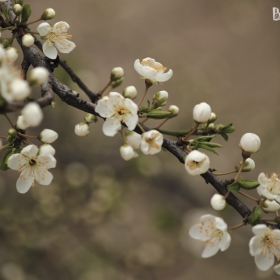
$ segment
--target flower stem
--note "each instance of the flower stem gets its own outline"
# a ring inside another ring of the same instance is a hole
[[[40,17],[39,19],[26,23],[26,25],[28,25],[38,22],[42,20]]]
[[[26,135],[27,134],[18,133],[18,135],[19,135],[26,138],[38,139],[39,141],[38,136]]]
[[[6,115],[8,114],[4,114],[4,115],[12,127],[14,128],[14,126],[12,122],[8,116]]]
[[[249,195],[248,195],[245,193],[241,191],[239,191],[237,192],[244,196],[254,201],[258,202],[258,199],[255,198]]]
[[[195,123],[197,124],[192,128],[188,134],[183,137],[183,140],[186,141],[188,137],[190,137],[194,132],[195,134],[195,132],[197,129],[199,125],[199,123]]]
[[[138,103],[139,104],[137,104],[139,108],[144,99],[148,91],[148,89],[152,86],[146,83],[145,91],[144,92],[141,99]]]
[[[234,179],[234,181],[235,183],[238,178],[243,168],[245,160],[243,159],[240,165],[240,167],[237,174],[236,175]]]
[[[106,89],[110,86],[111,82],[111,79],[106,85],[106,86],[98,93],[102,96]]]
[[[232,230],[233,230],[241,227],[245,225],[245,222],[243,222],[241,223],[231,227],[228,228]]]
[[[141,123],[137,123],[137,125],[144,134],[145,132],[145,131],[140,124]]]
[[[216,176],[219,176],[226,175],[238,172],[236,170],[232,170],[227,172],[221,173],[212,173]]]
[[[164,119],[166,120],[162,120],[164,121],[155,128],[157,131],[163,124],[167,122],[169,118]]]

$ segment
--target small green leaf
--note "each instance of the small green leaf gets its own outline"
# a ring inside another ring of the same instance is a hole
[[[213,135],[209,136],[204,136],[196,138],[196,141],[203,142],[210,142],[215,136],[216,135]]]
[[[238,192],[240,189],[239,182],[235,182],[227,186],[227,189],[232,192]]]
[[[21,13],[22,20],[20,20],[24,23],[26,23],[28,20],[31,14],[31,9],[29,4],[25,3],[24,5],[23,3],[22,9],[23,7],[22,11],[22,15]]]
[[[232,123],[229,124],[220,129],[221,132],[226,133],[231,133],[235,131],[235,129],[232,124]]]
[[[225,139],[223,140],[228,141],[228,137],[227,134],[223,133],[220,133],[220,135]]]
[[[249,224],[254,225],[259,224],[260,222],[260,220],[262,216],[261,207],[259,206],[255,206],[253,209],[251,214],[248,220]]]
[[[244,189],[249,190],[257,188],[259,186],[259,182],[254,180],[240,180],[239,183],[240,187]]]
[[[219,154],[213,149],[207,145],[201,144],[201,142],[198,146],[199,148],[212,152],[217,155]]]
[[[143,106],[140,108],[139,107],[139,112],[143,113],[147,113],[149,111],[149,107]]]
[[[219,143],[205,142],[200,142],[200,144],[202,144],[212,148],[222,148],[222,145],[218,144]]]
[[[148,112],[146,116],[148,118],[159,119],[163,119],[169,117],[172,113],[168,111],[156,110],[152,110]]]

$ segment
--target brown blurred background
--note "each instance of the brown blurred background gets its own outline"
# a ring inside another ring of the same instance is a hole
[[[18,174],[13,171],[2,172],[0,177],[0,279],[9,280],[169,280],[202,279],[277,279],[277,275],[271,270],[267,272],[258,271],[249,252],[248,244],[252,235],[250,226],[232,232],[232,244],[227,251],[221,252],[209,259],[201,259],[202,245],[188,236],[189,227],[198,222],[200,215],[209,213],[223,217],[229,226],[241,223],[241,217],[229,207],[220,213],[211,209],[209,202],[215,191],[199,177],[190,177],[180,163],[171,155],[164,151],[154,156],[142,156],[127,163],[120,157],[118,149],[122,142],[118,134],[113,138],[104,137],[101,130],[102,120],[91,126],[91,133],[83,139],[74,135],[74,125],[83,120],[84,114],[57,100],[56,110],[46,108],[44,122],[40,128],[28,130],[28,134],[36,134],[44,128],[51,128],[59,133],[59,139],[52,145],[56,148],[57,168],[52,170],[54,180],[50,186],[37,186],[24,195],[18,194],[15,185]],[[127,0],[103,1],[99,0],[61,1],[29,1],[33,12],[31,19],[37,19],[46,7],[52,7],[56,12],[56,18],[50,22],[67,21],[70,26],[69,32],[77,46],[69,55],[61,55],[93,91],[98,92],[107,82],[112,68],[119,65],[125,69],[125,80],[118,91],[129,85],[135,85],[141,94],[145,85],[132,66],[136,58],[152,57],[174,71],[172,79],[162,85],[150,88],[149,97],[159,90],[167,90],[170,96],[167,106],[175,104],[180,107],[180,115],[166,124],[164,128],[189,129],[193,124],[191,118],[194,105],[203,101],[209,103],[218,117],[217,123],[227,124],[233,122],[236,130],[227,143],[220,137],[214,139],[225,147],[219,151],[219,156],[210,153],[211,165],[221,171],[231,170],[241,157],[238,145],[240,137],[247,132],[257,133],[262,140],[262,148],[253,158],[257,165],[254,171],[243,176],[247,179],[256,179],[259,173],[279,172],[279,125],[280,23],[272,20],[272,7],[280,7],[280,1],[260,0],[249,1],[185,0],[168,1],[164,0],[143,1]],[[84,95],[61,70],[57,69],[54,73],[72,88]],[[2,130],[6,131],[6,123],[2,116]],[[16,121],[16,114],[10,117]]]

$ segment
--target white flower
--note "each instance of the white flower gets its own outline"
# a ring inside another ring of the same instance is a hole
[[[255,163],[253,159],[249,158],[247,158],[245,162],[244,166],[242,170],[242,172],[247,172],[251,171],[255,169]]]
[[[31,70],[29,75],[28,80],[31,85],[41,85],[47,81],[48,80],[49,72],[43,67],[37,67]]]
[[[29,127],[29,124],[27,123],[22,115],[20,115],[17,120],[16,126],[20,129],[25,130]]]
[[[135,157],[138,157],[138,155],[133,149],[130,145],[126,144],[120,147],[120,153],[123,159],[127,161]]]
[[[205,248],[202,254],[202,258],[207,258],[212,256],[216,254],[218,250],[225,251],[229,246],[231,241],[231,237],[227,230],[227,225],[221,218],[210,215],[203,215],[200,219],[200,224],[195,225],[190,229],[189,233],[192,238],[197,239],[201,241],[205,241]]]
[[[130,86],[126,87],[123,91],[123,95],[125,98],[129,98],[132,99],[136,98],[137,94],[137,91],[135,87],[133,86]]]
[[[55,59],[57,56],[57,48],[60,52],[64,53],[68,53],[74,49],[76,45],[72,42],[67,39],[72,39],[72,35],[67,35],[67,30],[69,29],[69,25],[65,22],[61,21],[56,23],[52,28],[49,23],[45,22],[41,23],[38,27],[37,29],[42,39],[46,40],[46,41],[43,45],[43,51],[45,55],[51,59]]]
[[[255,134],[251,133],[247,133],[243,135],[240,141],[239,147],[244,151],[250,153],[256,153],[260,149],[261,141],[259,137]]]
[[[171,116],[174,117],[178,115],[179,111],[179,107],[175,105],[170,105],[169,109],[167,110],[172,113]]]
[[[111,81],[115,81],[119,79],[124,77],[124,71],[122,67],[116,67],[112,69],[111,74]]]
[[[192,151],[187,155],[185,162],[185,167],[187,171],[190,175],[199,175],[204,173],[208,171],[210,165],[210,161],[208,156],[196,150]]]
[[[272,173],[270,178],[263,173],[260,173],[258,177],[258,181],[260,185],[257,189],[258,193],[266,198],[271,200],[275,199],[276,200],[280,203],[280,181],[277,174],[276,173]]]
[[[20,15],[21,14],[23,9],[22,7],[23,6],[19,4],[15,4],[13,7],[13,10],[16,15]]]
[[[164,72],[168,69],[167,68],[163,66],[163,65],[151,58],[147,57],[140,62],[139,58],[135,61],[134,66],[135,70],[140,74],[142,79],[150,79],[153,84],[157,84],[168,80],[172,77],[173,73],[174,72],[170,69],[168,72]]]
[[[29,47],[33,45],[35,41],[34,37],[30,34],[25,34],[22,38],[22,43],[24,46]]]
[[[9,62],[14,62],[18,57],[18,50],[16,48],[12,47],[9,47],[6,49],[7,59]]]
[[[156,130],[151,130],[142,134],[141,143],[141,150],[144,154],[149,155],[147,154],[153,155],[160,152],[161,151],[161,147],[163,143],[163,135],[159,132]]]
[[[87,136],[89,134],[90,130],[89,125],[86,123],[82,122],[80,123],[76,125],[75,124],[75,128],[74,130],[76,135],[79,136],[84,137],[82,136]]]
[[[279,264],[274,267],[274,271],[279,275],[280,275],[280,264]]]
[[[38,126],[41,122],[43,118],[43,114],[41,109],[39,105],[38,104],[34,102],[30,102],[23,108],[22,113],[23,116],[25,121],[28,125],[33,127]]]
[[[224,209],[226,205],[225,197],[219,194],[214,194],[213,197],[212,197],[210,202],[212,207],[213,207],[213,209],[218,211]]]
[[[200,123],[204,123],[208,121],[210,119],[211,115],[211,108],[207,103],[203,102],[202,103],[195,105],[194,109],[193,110],[193,118],[195,122]]]
[[[133,131],[130,131],[130,132],[126,134],[126,139],[125,139],[127,143],[128,144],[134,148],[134,149],[138,149],[140,148],[141,140],[142,139],[140,134],[137,133]]]
[[[49,8],[45,9],[45,10],[41,17],[42,20],[49,20],[54,18],[56,14],[54,10],[52,8]]]
[[[263,206],[263,210],[266,212],[275,212],[279,210],[280,208],[280,204],[278,203],[274,200],[270,200],[266,199]]]
[[[28,82],[24,80],[20,79],[16,79],[12,81],[11,82],[9,86],[9,91],[13,101],[21,101],[30,95],[30,88]]]
[[[55,155],[55,149],[49,144],[44,144],[40,146],[39,149],[39,154],[49,154],[53,156]]]
[[[54,168],[56,165],[56,159],[52,155],[48,154],[44,154],[38,155],[38,148],[34,145],[29,145],[21,150],[21,153],[15,154],[9,157],[7,164],[8,164],[8,167],[14,170],[17,170],[22,173],[17,181],[16,186],[18,192],[22,193],[26,193],[33,184],[34,187],[34,180],[36,180],[39,184],[44,185],[49,185],[53,179],[53,175],[47,170],[50,168]]]
[[[103,125],[103,131],[106,136],[114,136],[117,132],[117,131],[121,129],[121,123],[125,123],[129,130],[133,130],[136,126],[138,122],[138,117],[137,113],[138,111],[138,107],[131,99],[125,98],[120,94],[116,92],[110,92],[109,95],[104,97],[98,101],[95,111],[101,116],[107,118]]]
[[[272,229],[263,224],[258,224],[252,228],[253,233],[257,236],[252,237],[249,243],[250,254],[255,257],[255,262],[257,266],[260,270],[265,271],[269,269],[273,265],[274,261],[274,255],[276,258],[280,258],[280,229]]]
[[[48,144],[52,143],[58,138],[58,134],[54,131],[50,129],[45,129],[40,133],[38,138],[44,143],[48,143]]]

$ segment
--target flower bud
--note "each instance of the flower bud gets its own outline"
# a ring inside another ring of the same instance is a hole
[[[49,20],[54,18],[55,16],[55,11],[51,8],[47,8],[41,16],[41,20]]]
[[[175,105],[171,105],[168,110],[168,111],[172,113],[170,117],[172,116],[173,117],[177,116],[179,112],[179,107],[178,107]]]
[[[210,161],[208,156],[196,150],[192,150],[187,156],[185,162],[185,167],[188,173],[193,176],[202,174],[208,171],[210,165]]]
[[[7,59],[9,62],[14,62],[18,57],[18,50],[16,48],[12,47],[9,47],[6,49]]]
[[[8,135],[13,136],[15,136],[17,133],[16,129],[12,128],[11,127],[8,131]]]
[[[138,149],[140,148],[141,140],[141,135],[133,131],[129,131],[127,135],[126,133],[126,137],[125,139],[127,143],[128,144],[134,148],[134,149]]]
[[[75,126],[75,130],[74,130],[76,135],[79,136],[83,137],[88,135],[90,131],[89,125],[86,123],[82,122],[76,125]]]
[[[38,104],[34,102],[30,102],[23,108],[22,113],[23,116],[25,120],[28,125],[34,127],[34,126],[38,126],[41,122],[43,118],[43,114],[41,109],[39,105]]]
[[[10,83],[9,87],[10,93],[14,101],[21,101],[28,97],[30,93],[30,88],[28,83],[24,80],[16,78]]]
[[[155,108],[166,105],[166,102],[168,98],[168,92],[163,90],[158,92],[153,96],[152,104],[154,108]]]
[[[279,210],[280,208],[280,204],[274,200],[270,200],[266,199],[263,205],[263,210],[266,212],[275,212]]]
[[[39,134],[38,139],[44,143],[48,143],[48,144],[52,143],[58,138],[58,134],[54,131],[50,129],[45,129]]]
[[[4,48],[6,48],[10,47],[11,43],[11,40],[7,38],[1,38],[1,41],[0,41]]]
[[[223,210],[225,208],[226,204],[225,197],[219,194],[214,194],[213,197],[212,197],[210,202],[212,207],[214,208],[212,209],[219,211],[219,210]]]
[[[22,43],[24,46],[29,47],[33,45],[35,41],[34,37],[30,34],[25,34],[22,38]]]
[[[261,141],[259,137],[255,134],[251,133],[247,133],[243,135],[240,141],[239,147],[245,152],[250,153],[250,154],[258,152],[259,148],[260,150]]]
[[[137,91],[135,87],[133,86],[130,86],[126,87],[123,91],[123,95],[125,98],[129,98],[132,99],[136,98],[137,94]]]
[[[127,161],[135,157],[138,157],[138,155],[133,149],[130,145],[126,144],[120,147],[120,153],[123,159]]]
[[[92,114],[88,113],[86,113],[85,117],[84,115],[84,120],[88,123],[96,122],[97,120],[96,116]]]
[[[50,145],[48,144],[44,144],[40,146],[39,149],[39,154],[49,154],[53,156],[55,155],[55,149]]]
[[[22,130],[26,130],[29,126],[28,123],[27,123],[22,115],[20,115],[17,120],[16,126],[20,129]]]
[[[201,103],[196,105],[193,110],[193,118],[195,122],[200,123],[204,123],[208,121],[210,119],[211,115],[211,108],[207,103],[203,102]]]
[[[41,85],[47,81],[48,80],[49,74],[48,70],[43,67],[36,67],[31,70],[28,79],[28,83],[29,81],[30,85]]]
[[[22,12],[22,6],[20,4],[16,4],[13,6],[13,10],[14,12],[17,16],[21,14]]]
[[[249,172],[255,169],[255,163],[253,159],[249,158],[247,158],[245,162],[243,167],[242,172]]]
[[[115,88],[122,84],[123,80],[123,78],[119,78],[121,79],[118,79],[114,81],[111,82],[112,89],[113,88]]]
[[[209,124],[215,122],[217,119],[217,115],[213,112],[211,112],[210,119],[208,121]]]
[[[110,76],[111,81],[116,81],[124,77],[124,71],[122,67],[116,67],[112,69],[111,74],[111,78]]]

